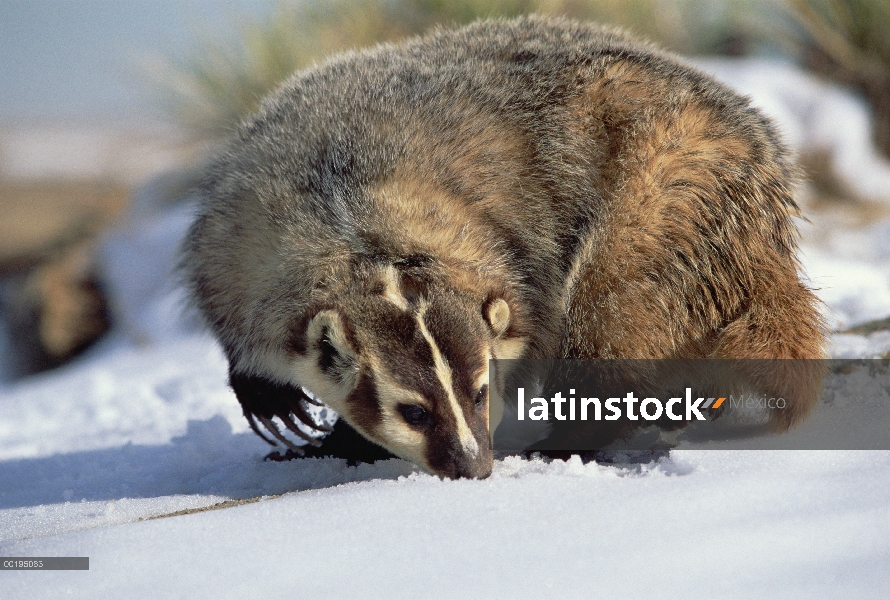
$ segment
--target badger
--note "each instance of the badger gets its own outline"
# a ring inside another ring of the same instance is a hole
[[[230,383],[252,429],[272,445],[281,444],[294,455],[338,455],[356,460],[395,455],[444,478],[487,477],[492,471],[491,433],[505,410],[488,387],[492,358],[818,358],[823,356],[824,328],[814,293],[801,280],[796,254],[795,169],[774,127],[748,100],[660,49],[615,30],[569,20],[532,16],[509,20],[485,20],[457,29],[441,28],[402,43],[342,54],[292,76],[245,121],[214,159],[198,189],[199,211],[183,245],[182,269],[190,296],[228,357]],[[778,429],[790,427],[812,409],[814,394],[800,393],[775,419]],[[332,432],[315,417],[311,405],[325,405],[340,416]]]

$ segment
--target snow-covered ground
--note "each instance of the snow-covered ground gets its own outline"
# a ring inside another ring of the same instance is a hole
[[[117,332],[71,365],[0,389],[0,556],[90,556],[90,571],[42,572],[9,571],[0,574],[0,596],[7,598],[87,597],[530,598],[890,598],[890,451],[673,451],[670,457],[648,465],[619,466],[506,459],[497,463],[493,477],[483,481],[441,481],[397,460],[352,468],[335,459],[263,463],[268,446],[251,433],[226,382],[226,365],[219,349],[182,314],[182,297],[168,277],[176,243],[191,218],[188,206],[153,212],[144,206],[104,243],[103,262]],[[813,213],[802,227],[802,261],[835,329],[890,315],[890,211],[876,210],[878,218],[865,222],[842,207]],[[860,117],[854,97],[804,76],[783,66],[722,62],[712,68],[778,118],[796,150],[820,142],[838,153],[864,155],[850,181],[864,183],[860,195],[877,205],[887,202],[890,183],[864,185],[890,169],[859,137],[847,135]],[[890,351],[890,332],[833,335],[834,356],[867,357]],[[257,502],[154,520],[150,517],[258,496]],[[810,119],[827,98],[839,98],[817,133]]]

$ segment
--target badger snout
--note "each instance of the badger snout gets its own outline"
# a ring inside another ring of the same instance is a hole
[[[485,479],[491,475],[493,468],[493,461],[486,462],[480,461],[462,461],[454,463],[449,471],[440,474],[451,479],[460,479],[464,478],[471,479]]]
[[[461,478],[476,479],[485,479],[491,475],[493,468],[493,461],[489,460],[488,462],[481,462],[477,461],[469,465],[463,465],[459,466],[454,478],[457,479]]]
[[[489,444],[480,444],[475,453],[466,451],[464,447],[455,442],[451,447],[446,460],[437,471],[439,475],[452,479],[466,478],[471,479],[484,479],[491,475],[493,468],[493,454]]]

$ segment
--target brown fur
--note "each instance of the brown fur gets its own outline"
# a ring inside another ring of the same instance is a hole
[[[489,21],[355,54],[346,54],[296,76],[267,101],[220,156],[204,182],[202,210],[187,240],[183,265],[195,301],[224,346],[235,378],[257,378],[292,387],[298,405],[308,378],[334,398],[323,398],[366,437],[439,473],[483,475],[490,471],[490,451],[468,462],[460,453],[486,438],[473,377],[489,357],[570,358],[822,358],[824,330],[813,294],[800,282],[795,254],[793,170],[771,124],[741,97],[669,55],[615,32],[573,22],[532,17],[508,21]],[[816,376],[798,373],[804,390],[775,421],[783,429],[805,416],[815,400]],[[406,429],[399,443],[400,411],[409,405],[427,409],[436,427]],[[238,395],[249,418],[259,404],[245,390]],[[316,317],[326,310],[339,316],[322,328]],[[449,370],[432,376],[437,351]],[[763,389],[779,385],[751,374],[750,380]],[[264,413],[290,419],[290,406]],[[503,313],[486,309],[503,299]],[[392,397],[380,399],[381,380]],[[454,393],[441,382],[452,378]]]

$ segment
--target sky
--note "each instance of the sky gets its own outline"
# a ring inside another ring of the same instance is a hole
[[[263,0],[140,0],[133,2],[118,0],[0,0],[0,80],[0,123],[27,120],[94,120],[143,118],[160,115],[153,104],[141,65],[148,57],[186,52],[201,34],[209,35],[228,29],[240,17],[260,14],[269,3]]]

